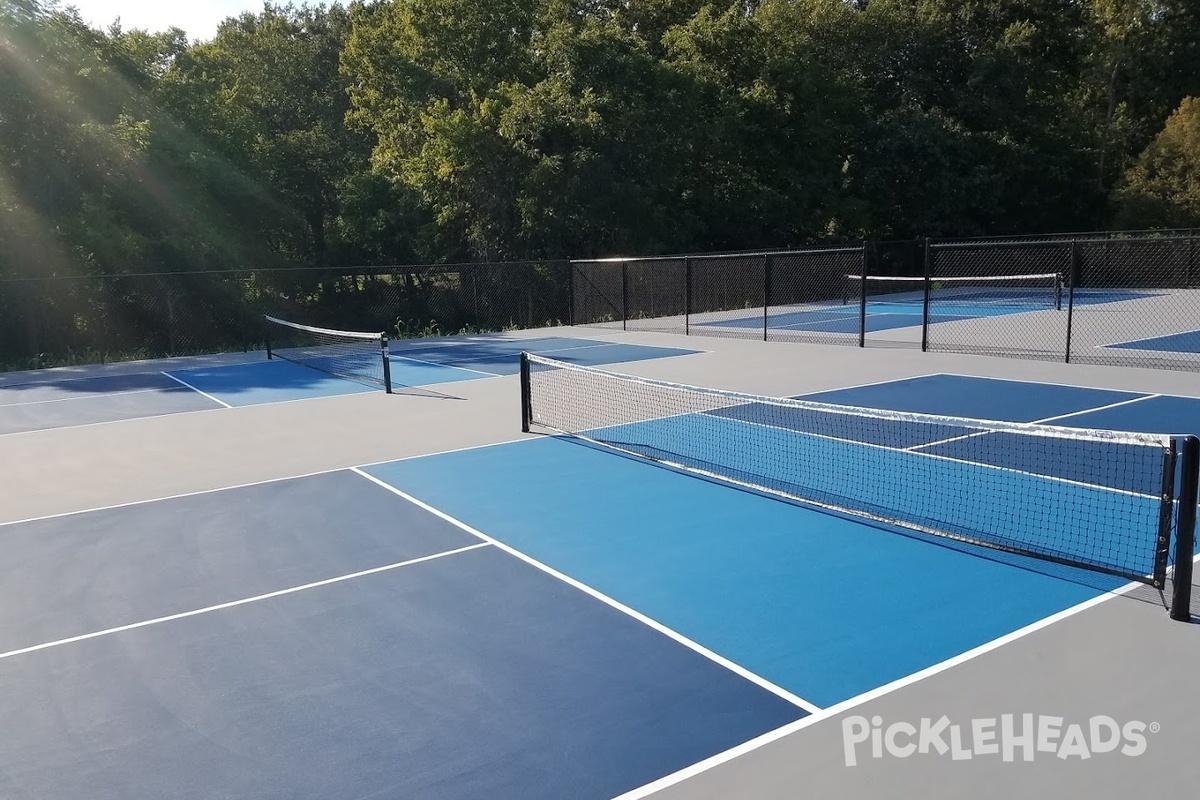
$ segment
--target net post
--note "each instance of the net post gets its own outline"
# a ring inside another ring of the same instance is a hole
[[[385,392],[389,394],[393,393],[390,364],[388,338],[386,333],[381,333],[380,338],[382,363]]]
[[[860,279],[859,316],[859,333],[858,346],[865,349],[866,304],[867,290],[867,279],[869,268],[869,256],[868,243],[864,240]]]
[[[685,335],[690,335],[691,296],[692,274],[692,267],[690,257],[684,256],[685,278],[684,294],[685,316]]]
[[[520,355],[520,384],[521,406],[521,429],[523,433],[529,433],[532,419],[530,369],[528,353],[523,351]]]
[[[931,284],[932,272],[932,254],[929,236],[924,239],[924,284],[922,320],[921,348],[922,352],[928,351],[928,337],[930,321]]]
[[[1200,479],[1200,438],[1189,436],[1184,438],[1181,450],[1181,484],[1178,500],[1178,514],[1176,526],[1176,544],[1174,562],[1173,588],[1170,612],[1171,619],[1186,622],[1191,620],[1190,608],[1197,508]]]
[[[1067,318],[1065,363],[1070,363],[1072,347],[1074,296],[1074,292],[1077,281],[1077,276],[1080,270],[1080,254],[1077,240],[1072,238],[1067,280]],[[1061,310],[1061,287],[1059,293],[1059,307]]]
[[[263,315],[262,322],[264,333],[267,357],[268,361],[273,359],[273,354],[271,342],[270,325],[265,315]]]
[[[773,260],[771,255],[764,255],[764,288],[763,333],[763,341],[768,341],[769,321],[769,311],[772,287],[772,272]]]
[[[622,331],[627,330],[628,312],[628,261],[621,261],[621,268],[622,296]]]

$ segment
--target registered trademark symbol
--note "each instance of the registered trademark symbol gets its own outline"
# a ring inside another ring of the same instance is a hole
[[[1157,722],[1153,722],[1149,724],[1148,728],[1150,732],[1155,734],[1159,732],[1161,728],[1160,724]]]

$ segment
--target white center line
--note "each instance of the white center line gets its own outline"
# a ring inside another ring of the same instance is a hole
[[[1,653],[0,660],[82,641],[201,615],[325,586],[446,557],[489,546],[489,542],[481,542],[456,549],[323,580],[194,610],[142,621]]]

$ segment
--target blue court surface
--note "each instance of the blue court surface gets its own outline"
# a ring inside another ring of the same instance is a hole
[[[378,386],[349,380],[287,361],[275,360],[187,369],[178,367],[168,370],[129,375],[112,375],[0,386],[0,434],[24,432],[227,407],[244,406],[347,395],[380,390]],[[522,349],[586,365],[601,365],[690,354],[697,351],[558,337],[513,339],[480,336],[404,341],[393,344],[389,361],[396,393],[517,373]],[[379,367],[379,356],[370,356],[370,367]]]
[[[984,292],[977,298],[958,296],[952,299],[934,299],[930,306],[930,323],[938,323],[1033,312],[1061,312],[1056,307],[1050,290],[995,295]],[[861,324],[858,301],[852,298],[847,304],[837,301],[769,312],[766,324],[770,329],[801,330],[829,333],[857,333]],[[923,324],[924,304],[920,294],[910,293],[885,299],[868,299],[865,311],[865,332],[870,333],[908,327],[918,327]],[[1078,307],[1120,302],[1154,296],[1150,293],[1124,290],[1076,290],[1073,301]],[[762,329],[764,325],[763,313],[732,319],[693,323],[698,326],[743,329]]]
[[[1200,353],[1200,330],[1195,330],[1145,339],[1105,345],[1110,348],[1131,349],[1161,352],[1186,353]]]
[[[696,477],[566,438],[542,436],[510,443],[2,526],[9,568],[0,613],[0,679],[18,701],[0,704],[0,724],[21,734],[0,740],[0,795],[55,798],[168,796],[180,785],[204,786],[209,795],[235,797],[612,798],[779,728],[971,650],[1123,584],[1123,580],[955,546]],[[820,402],[1086,427],[1182,433],[1200,430],[1200,399],[945,375],[934,375],[807,396]],[[879,470],[906,449],[955,445],[880,429],[878,441],[842,442],[844,453],[870,446]],[[697,416],[735,430],[741,411],[728,409],[643,424],[675,424],[684,436]],[[972,508],[970,496],[913,498],[934,515],[942,508]],[[1091,517],[1100,541],[1124,522]],[[781,442],[805,431],[801,417],[774,433]],[[1062,491],[1087,493],[1075,474]],[[868,475],[852,482],[869,493]]]

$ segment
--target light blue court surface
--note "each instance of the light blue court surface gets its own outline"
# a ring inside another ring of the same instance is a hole
[[[380,386],[339,377],[287,361],[276,359],[238,364],[142,373],[0,386],[0,434],[31,431],[165,415],[184,412],[348,395],[380,390]],[[488,336],[459,336],[434,339],[407,340],[393,344],[390,367],[395,393],[403,394],[451,383],[514,374],[519,370],[519,355],[522,349],[584,365],[603,365],[692,354],[698,351],[559,337],[513,339]],[[378,354],[363,354],[365,372],[383,373]],[[336,355],[343,368],[348,356],[340,353]],[[447,394],[431,388],[429,394]]]
[[[1014,293],[990,293],[983,290],[976,299],[959,294],[948,298],[933,297],[930,306],[930,323],[938,323],[1033,312],[1062,312],[1055,305],[1052,288],[1019,291]],[[768,311],[766,325],[771,329],[840,333],[857,333],[860,325],[859,305],[855,297],[847,303],[836,301],[797,308]],[[885,299],[869,297],[865,309],[865,332],[869,333],[922,325],[924,314],[923,297],[918,293],[905,293]],[[1078,307],[1120,302],[1156,296],[1151,293],[1120,290],[1076,290],[1073,301]],[[763,329],[764,316],[760,313],[727,320],[692,323],[698,326],[743,329]],[[1062,309],[1066,308],[1065,294]]]
[[[820,708],[843,701],[938,663],[1123,584],[1122,579],[953,546],[727,487],[569,440],[546,438],[371,467],[370,473],[630,607]],[[1200,400],[944,375],[812,395],[815,400],[980,418],[997,417],[1026,422],[1061,417],[1056,424],[1184,434],[1200,429]],[[963,495],[931,497],[917,485],[907,487],[921,513],[935,519],[971,512],[1006,519],[1013,537],[1041,534],[1044,511],[1037,499],[1049,478],[1032,487],[1011,487],[1012,508],[999,509]],[[1126,476],[1108,476],[1105,455],[1081,460],[1079,453],[1063,452],[1058,503],[1094,502],[1061,493],[1088,492],[1089,481],[1131,481],[1133,491],[1155,493],[1161,482],[1161,461],[1128,459]],[[1132,501],[1074,521],[1087,529],[1072,534],[1102,552],[1134,524],[1155,533],[1157,504],[1149,499],[1143,508]],[[857,473],[851,443],[834,469],[819,470],[855,485],[816,488],[870,500],[871,476]],[[1026,466],[1000,445],[996,465],[1019,482]],[[916,447],[929,447],[953,466],[955,443],[921,442]],[[900,446],[883,441],[869,443],[872,449]],[[877,465],[887,461],[889,449],[878,451]],[[720,423],[703,423],[708,437]],[[1151,566],[1135,559],[1132,570]],[[681,437],[701,434],[680,428]]]
[[[1184,332],[1151,338],[1107,345],[1105,346],[1110,348],[1129,349],[1163,352],[1186,353],[1200,353],[1200,330]]]
[[[545,337],[512,339],[483,336],[461,336],[436,339],[402,340],[390,343],[393,368],[405,362],[424,363],[479,376],[500,375],[515,375],[519,370],[519,354],[524,351],[576,364],[597,366],[693,354],[696,350],[641,345],[565,337]]]

